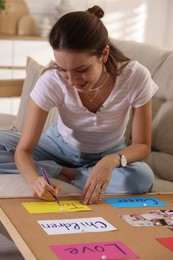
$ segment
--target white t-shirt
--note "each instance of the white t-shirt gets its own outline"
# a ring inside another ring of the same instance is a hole
[[[111,93],[107,99],[96,113],[93,113],[87,110],[83,105],[76,89],[72,87],[69,87],[68,83],[60,76],[56,70],[48,70],[39,79],[31,93],[31,97],[39,107],[48,112],[53,107],[58,107],[59,115],[57,123],[57,127],[65,142],[78,149],[82,152],[95,153],[104,151],[118,144],[122,139],[124,135],[129,118],[130,110],[131,107],[137,108],[142,106],[148,102],[154,94],[158,88],[151,78],[151,76],[147,68],[146,68],[136,61],[131,61],[117,78]]]

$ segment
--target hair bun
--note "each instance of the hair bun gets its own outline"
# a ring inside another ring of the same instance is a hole
[[[96,5],[94,5],[94,6],[88,9],[87,12],[91,14],[94,14],[96,17],[101,18],[104,16],[104,12],[102,8],[100,6]]]

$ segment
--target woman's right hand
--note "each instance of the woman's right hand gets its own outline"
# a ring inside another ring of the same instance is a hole
[[[36,197],[46,201],[53,201],[56,199],[53,197],[57,196],[57,195],[61,188],[59,185],[52,185],[54,186],[49,185],[47,181],[41,176],[37,176],[39,177],[35,178],[33,182],[29,185],[32,192],[35,198]]]

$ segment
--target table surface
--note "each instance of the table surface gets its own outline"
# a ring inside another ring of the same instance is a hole
[[[27,210],[23,207],[22,202],[39,201],[37,198],[5,198],[0,199],[0,219],[25,259],[36,260],[58,259],[49,246],[54,245],[75,244],[86,243],[118,241],[122,242],[143,260],[159,260],[164,259],[169,260],[173,260],[173,252],[158,242],[156,238],[164,237],[163,238],[173,237],[173,231],[163,226],[139,227],[133,227],[121,218],[121,215],[128,214],[141,214],[146,213],[152,210],[163,209],[170,210],[168,209],[173,209],[173,193],[165,194],[155,194],[132,195],[110,195],[105,197],[117,198],[122,197],[129,197],[152,196],[168,204],[168,206],[156,207],[128,208],[116,208],[103,200],[95,204],[88,206],[93,210],[82,212],[70,212],[38,214],[29,214]],[[45,231],[41,229],[36,220],[44,220],[78,218],[88,218],[96,217],[102,217],[118,229],[119,230],[108,232],[103,232],[72,234],[51,235],[47,235]],[[63,197],[59,200],[79,200],[81,197],[76,196],[74,197]]]

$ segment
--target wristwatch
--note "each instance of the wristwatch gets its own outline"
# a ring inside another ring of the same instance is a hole
[[[125,167],[127,164],[127,157],[126,159],[125,155],[121,154],[119,154],[120,158],[120,165],[121,167]]]

